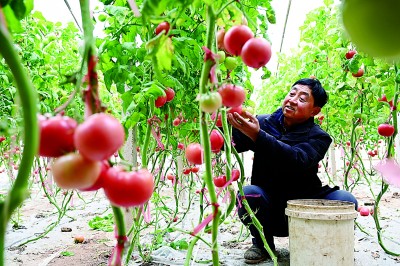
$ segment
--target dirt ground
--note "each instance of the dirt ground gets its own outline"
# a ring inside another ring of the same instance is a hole
[[[75,196],[69,210],[56,227],[46,237],[19,247],[23,242],[36,236],[42,232],[53,222],[57,220],[57,212],[40,190],[33,188],[30,198],[27,199],[19,212],[18,226],[9,225],[6,236],[6,260],[5,265],[10,266],[46,266],[85,265],[89,266],[100,265],[106,265],[115,243],[113,232],[105,232],[91,229],[88,223],[94,216],[103,216],[111,212],[109,204],[100,190],[97,194],[90,192],[81,193],[85,201]],[[355,227],[354,242],[355,265],[400,265],[400,257],[388,255],[378,243],[374,221],[371,216],[358,216],[355,221],[358,226]],[[233,216],[220,226],[219,243],[221,265],[245,265],[243,257],[244,251],[251,246],[251,237],[243,237],[241,223]],[[391,186],[382,199],[380,206],[381,225],[384,233],[382,239],[387,249],[395,253],[400,253],[400,189]],[[152,260],[148,263],[143,262],[136,250],[128,265],[183,265],[186,255],[186,251],[179,251],[166,246],[152,252]],[[199,241],[193,252],[193,265],[211,265],[211,262],[203,263],[211,259],[211,250]],[[289,238],[276,238],[276,243],[279,253],[278,259],[279,265],[290,265]],[[354,192],[359,201],[360,205],[372,204],[371,193],[366,185],[360,185]],[[198,217],[194,208],[193,212],[180,226],[184,229],[193,228],[197,223],[197,218],[189,219],[191,217]],[[166,238],[175,239],[185,237],[190,241],[191,237],[178,232],[173,232]],[[85,239],[82,243],[74,244],[74,236],[83,235]],[[141,242],[145,243],[152,234],[146,234]],[[258,265],[273,265],[272,261],[267,261]],[[374,190],[379,192],[379,187],[375,185]]]

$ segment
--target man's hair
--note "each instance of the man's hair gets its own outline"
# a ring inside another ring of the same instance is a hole
[[[304,78],[297,81],[292,85],[292,87],[298,84],[301,85],[305,85],[309,87],[311,89],[312,95],[314,99],[314,106],[322,107],[326,104],[328,100],[328,96],[325,90],[319,81],[320,80],[308,78]]]

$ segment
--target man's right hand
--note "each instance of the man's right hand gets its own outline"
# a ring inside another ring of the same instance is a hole
[[[233,114],[229,113],[228,112],[227,118],[229,123],[251,139],[255,142],[257,138],[260,128],[260,126],[257,118],[247,111],[243,111],[241,116],[239,113],[235,112]]]

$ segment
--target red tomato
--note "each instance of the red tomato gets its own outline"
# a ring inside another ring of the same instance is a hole
[[[200,169],[199,166],[192,166],[194,167],[190,167],[192,168],[190,169],[192,173],[197,173],[199,170]]]
[[[233,181],[235,181],[239,180],[240,176],[240,171],[237,169],[232,169],[231,177]]]
[[[65,189],[82,189],[90,187],[95,183],[101,172],[101,162],[95,161],[91,161],[87,159],[81,155],[77,153],[71,153],[57,158],[51,167],[52,172],[54,180],[58,187]]]
[[[200,107],[203,112],[211,113],[214,112],[221,107],[222,103],[222,99],[220,94],[218,92],[214,91],[206,94],[202,94],[200,97],[199,103]]]
[[[173,120],[173,124],[174,126],[178,126],[181,122],[180,118],[176,117],[178,118],[176,118]]]
[[[128,207],[139,206],[143,204],[149,200],[153,192],[154,185],[154,181],[153,176],[147,169],[141,169],[137,171],[127,172],[115,167],[111,167],[107,172],[104,179],[104,190],[105,194],[111,203],[116,206],[123,207]]]
[[[156,35],[160,34],[163,30],[165,31],[164,34],[167,34],[168,33],[170,29],[170,25],[167,21],[161,23],[156,27],[155,32]]]
[[[166,179],[173,181],[171,180],[175,180],[175,177],[172,173],[168,173],[166,177],[168,178]]]
[[[186,175],[190,174],[191,170],[191,168],[184,168],[183,170],[183,174]]]
[[[217,37],[216,35],[218,49],[223,50],[225,50],[224,43],[225,30],[223,29],[221,29],[217,31]]]
[[[356,50],[349,50],[345,55],[346,59],[350,59],[353,58],[356,53],[357,53]]]
[[[167,96],[165,95],[163,96],[159,96],[155,101],[155,106],[158,108],[162,107],[163,106],[164,106],[167,101]]]
[[[270,44],[266,39],[262,38],[252,38],[245,43],[242,49],[241,56],[243,61],[246,65],[255,69],[257,69],[266,65],[270,60],[272,54],[271,50],[271,46]]]
[[[352,73],[353,78],[354,77],[358,77],[356,78],[361,77],[364,75],[364,69],[360,68],[357,72],[358,73]]]
[[[7,139],[3,136],[0,136],[0,143],[4,141],[5,140]]]
[[[185,147],[183,143],[178,143],[177,148],[181,150],[185,149]]]
[[[383,123],[385,124],[380,124],[378,127],[378,131],[379,135],[386,137],[389,137],[393,135],[395,130],[393,126],[389,124]]]
[[[244,25],[236,25],[229,29],[226,33],[224,37],[224,46],[227,51],[231,54],[235,56],[237,56],[241,55],[242,49],[242,48],[248,40],[254,37],[253,33],[249,27]]]
[[[93,185],[87,188],[81,189],[79,190],[84,191],[94,191],[99,189],[103,187],[104,177],[110,167],[110,165],[107,160],[103,160],[102,162],[101,160],[101,171],[99,176]]]
[[[241,105],[242,105],[246,98],[246,94],[243,88],[242,87],[231,84],[224,84],[219,88],[218,93],[221,95],[222,99],[222,103],[224,106],[231,107],[237,107]]]
[[[218,187],[222,187],[227,183],[226,176],[224,175],[219,175],[221,176],[214,177],[213,180],[215,186]]]
[[[213,129],[210,134],[211,151],[215,153],[221,152],[220,151],[224,144],[224,139],[220,132],[218,130],[214,129]]]
[[[221,113],[218,114],[218,120],[217,118],[216,124],[217,127],[221,127],[223,126],[222,124]],[[216,112],[212,113],[211,118],[213,120],[215,120],[216,118],[216,113],[214,113]]]
[[[237,112],[238,114],[242,114],[243,110],[243,109],[242,105],[235,107],[230,107],[227,111],[227,113],[235,114],[233,113]]]
[[[361,216],[369,216],[370,214],[370,209],[368,207],[364,206],[363,206],[359,208],[359,212]]]
[[[203,149],[199,143],[190,143],[186,148],[185,152],[185,156],[188,161],[193,164],[202,164],[203,162]]]
[[[165,91],[167,99],[165,100],[168,102],[172,101],[175,96],[175,91],[171,88],[168,87]]]
[[[96,113],[87,118],[84,122],[77,127],[74,136],[74,140],[76,147],[82,155],[91,160],[95,160],[99,161],[108,159],[111,156],[122,146],[125,140],[125,132],[123,127],[119,121],[111,115],[104,113]]]
[[[47,118],[43,116],[39,116],[40,137],[39,152],[39,156],[50,157],[58,157],[67,153],[75,150],[74,139],[74,133],[77,126],[77,122],[73,119],[69,117],[65,116],[58,116]]]

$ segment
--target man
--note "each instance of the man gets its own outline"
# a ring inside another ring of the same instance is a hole
[[[275,252],[274,236],[283,237],[288,235],[288,222],[284,212],[289,199],[322,199],[341,200],[353,202],[357,209],[357,200],[351,193],[341,190],[337,187],[323,186],[317,174],[319,161],[323,159],[332,141],[331,137],[314,122],[314,116],[318,114],[327,101],[328,97],[320,82],[315,79],[301,79],[295,82],[286,96],[281,107],[271,115],[264,115],[252,116],[249,112],[228,114],[228,121],[233,127],[233,144],[239,153],[251,149],[254,153],[251,181],[251,185],[244,186],[244,194],[251,208],[263,227],[265,237],[270,248]],[[253,237],[253,246],[244,253],[245,262],[251,264],[260,262],[270,257],[265,249],[257,229],[251,224],[251,220],[243,206],[239,204],[238,214],[243,223],[248,226]]]

